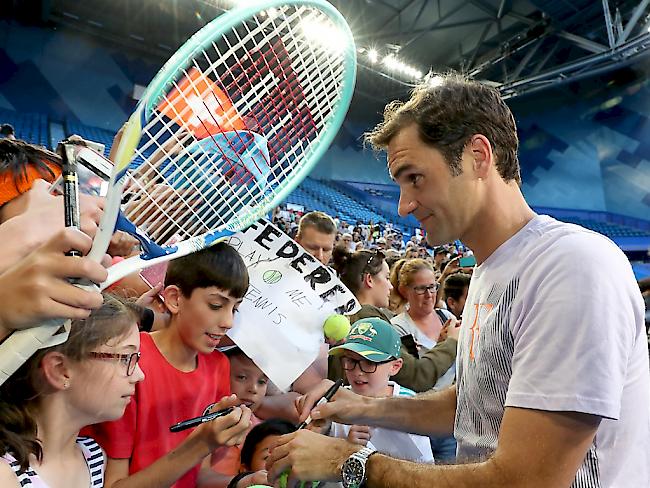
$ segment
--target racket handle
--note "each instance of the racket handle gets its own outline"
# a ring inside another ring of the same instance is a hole
[[[63,197],[64,201],[64,219],[66,227],[73,227],[78,229],[80,225],[79,197],[78,188],[78,178],[76,168],[76,160],[72,149],[69,144],[62,143],[59,147],[59,153],[62,158]],[[66,255],[80,257],[81,253],[75,250],[71,250]]]
[[[39,349],[45,346],[64,323],[64,320],[52,320],[41,326],[15,331],[0,344],[0,386],[17,370]]]

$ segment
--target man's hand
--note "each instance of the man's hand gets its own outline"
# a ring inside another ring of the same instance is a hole
[[[79,278],[100,284],[107,278],[107,271],[102,265],[87,258],[65,256],[66,252],[74,249],[86,254],[90,249],[92,242],[90,238],[77,230],[69,228],[60,231],[43,245],[5,271],[0,277],[0,326],[5,334],[11,330],[36,326],[49,319],[61,318],[80,319],[88,317],[92,309],[100,307],[103,302],[102,294],[97,291],[88,291],[69,283],[68,278]]]
[[[361,425],[351,425],[347,438],[350,443],[365,446],[367,445],[371,438],[371,430],[369,426]]]
[[[210,451],[223,446],[232,446],[240,444],[244,441],[247,431],[250,426],[251,411],[248,407],[241,405],[241,401],[234,395],[224,398],[210,409],[213,412],[234,406],[234,410],[229,414],[218,418],[212,421],[206,422],[197,427],[191,435],[200,436],[209,447]]]
[[[310,414],[313,420],[329,419],[336,422],[346,424],[354,424],[358,423],[363,424],[366,417],[364,415],[367,410],[367,405],[372,399],[358,395],[346,388],[340,388],[331,400],[324,404],[314,408],[316,404],[333,384],[330,380],[323,380],[318,386],[308,393],[296,399],[296,407],[300,415],[299,421],[304,421]]]
[[[293,433],[279,437],[271,448],[269,457],[266,464],[269,482],[275,482],[283,472],[290,471],[290,481],[286,486],[292,486],[291,480],[296,478],[303,481],[341,481],[341,467],[344,461],[352,454],[360,449],[358,445],[351,444],[342,439],[328,437],[308,431],[304,429]]]

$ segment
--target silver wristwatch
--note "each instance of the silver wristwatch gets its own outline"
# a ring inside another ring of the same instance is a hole
[[[376,449],[371,447],[363,447],[362,449],[352,455],[343,463],[342,470],[342,484],[344,488],[359,488],[366,480],[366,463],[369,457],[376,452]]]

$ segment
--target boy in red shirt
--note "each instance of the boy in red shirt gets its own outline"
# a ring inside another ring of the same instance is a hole
[[[211,407],[219,409],[240,404],[235,396],[230,396],[228,359],[215,349],[220,340],[233,325],[233,317],[248,288],[248,276],[245,264],[235,249],[224,243],[219,244],[171,262],[166,274],[164,294],[165,304],[171,315],[169,327],[149,334],[141,333],[141,366],[146,378],[137,385],[135,394],[122,419],[93,426],[88,434],[98,441],[108,455],[105,487],[159,487],[192,488],[196,487],[201,461],[217,448],[241,443],[249,426],[251,413],[247,406],[240,405],[230,414],[188,430],[171,434],[168,427],[181,421],[207,413]]]

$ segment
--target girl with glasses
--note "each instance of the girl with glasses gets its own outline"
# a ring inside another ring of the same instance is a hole
[[[103,451],[93,439],[79,436],[79,430],[88,425],[120,418],[135,391],[135,385],[145,378],[138,365],[140,344],[137,322],[140,316],[140,308],[105,294],[104,304],[86,319],[73,321],[68,339],[65,343],[40,350],[0,387],[0,486],[13,488],[27,485],[42,488],[82,488],[103,486],[105,459]]]

